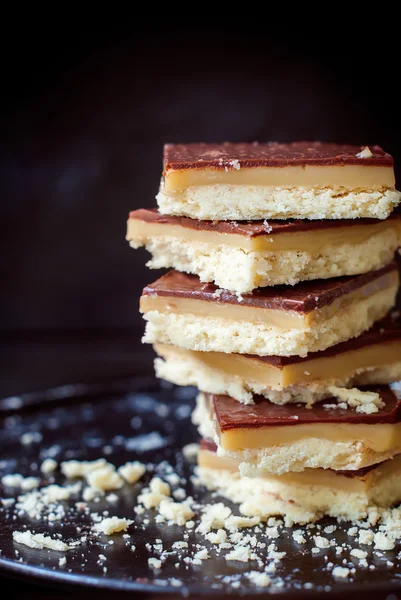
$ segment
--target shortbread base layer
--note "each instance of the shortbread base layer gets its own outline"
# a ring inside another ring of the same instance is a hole
[[[401,201],[401,192],[388,188],[351,190],[346,188],[316,187],[312,188],[302,187],[282,187],[217,184],[188,187],[178,192],[165,191],[162,185],[159,193],[156,197],[159,209],[162,214],[181,216],[204,220],[252,220],[275,219],[338,219],[371,218],[385,219]]]
[[[131,240],[130,244],[134,249],[144,245],[152,255],[152,259],[147,263],[148,267],[156,269],[165,268],[173,268],[179,271],[198,275],[202,282],[213,282],[221,288],[240,294],[247,293],[259,287],[284,284],[291,285],[307,280],[324,279],[348,275],[354,275],[380,269],[391,261],[400,242],[397,228],[388,227],[385,231],[380,232],[356,245],[349,243],[330,245],[321,249],[317,254],[299,250],[269,252],[265,251],[248,251],[228,245],[190,241],[170,236],[159,236],[141,240]]]
[[[144,317],[147,322],[145,333],[142,341],[146,343],[165,343],[192,350],[247,354],[253,354],[261,356],[305,356],[310,352],[320,351],[361,334],[386,315],[394,304],[398,281],[389,288],[384,289],[341,308],[335,314],[330,313],[328,319],[320,318],[304,329],[283,329],[271,326],[265,323],[188,314],[182,314],[170,312],[164,313],[157,310],[151,310],[145,313]]]
[[[259,516],[263,521],[272,516],[284,516],[287,525],[308,523],[318,520],[325,515],[354,521],[366,517],[370,509],[375,507],[388,508],[401,501],[401,460],[399,456],[390,461],[386,461],[362,476],[358,477],[350,477],[330,471],[314,470],[310,469],[300,473],[290,473],[279,476],[267,473],[264,477],[249,478],[240,475],[236,462],[222,459],[212,452],[201,449],[198,456],[199,467],[197,475],[201,482],[210,490],[216,491],[222,496],[239,505],[240,513],[246,516]]]
[[[261,395],[276,404],[282,405],[293,402],[311,404],[328,397],[337,396],[332,387],[345,388],[352,388],[353,386],[373,384],[387,384],[401,379],[401,360],[393,364],[379,368],[368,367],[366,371],[360,370],[356,373],[343,378],[290,385],[282,389],[275,389],[255,381],[245,376],[226,373],[223,370],[205,363],[199,355],[187,350],[168,346],[156,345],[155,350],[162,358],[155,359],[155,371],[157,377],[181,386],[191,385],[197,387],[200,391],[220,395],[228,395],[240,402],[246,404],[253,404],[253,394]]]

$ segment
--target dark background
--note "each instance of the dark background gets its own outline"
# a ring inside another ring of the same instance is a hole
[[[132,251],[124,240],[127,212],[133,208],[154,206],[161,172],[163,143],[194,141],[254,141],[312,139],[381,145],[396,157],[396,173],[401,180],[401,124],[398,89],[397,41],[387,29],[381,40],[339,29],[334,45],[332,34],[309,36],[302,30],[290,33],[285,27],[202,29],[166,26],[103,33],[81,32],[43,27],[26,34],[6,53],[2,73],[0,174],[1,178],[0,264],[1,268],[0,314],[2,394],[17,393],[45,385],[131,373],[151,368],[150,349],[138,346],[143,326],[137,307],[141,288],[159,275],[145,269],[146,251]]]

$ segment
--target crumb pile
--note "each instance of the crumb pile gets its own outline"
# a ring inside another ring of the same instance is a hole
[[[401,536],[401,511],[397,509],[371,509],[364,520],[345,525],[341,519],[331,524],[311,523],[302,527],[287,528],[283,518],[269,517],[265,522],[258,516],[247,517],[238,514],[214,492],[204,502],[187,494],[188,482],[196,494],[202,495],[203,484],[197,475],[192,475],[190,482],[179,476],[170,464],[146,465],[136,461],[118,467],[102,458],[94,461],[71,460],[53,464],[50,472],[43,462],[41,471],[46,473],[36,487],[26,491],[22,484],[26,478],[16,474],[0,478],[3,491],[1,501],[6,523],[21,519],[29,523],[12,533],[16,557],[23,563],[27,556],[24,548],[50,553],[57,558],[58,568],[70,571],[81,563],[85,573],[86,552],[96,550],[99,573],[112,575],[114,545],[118,544],[134,556],[146,552],[148,569],[153,573],[154,581],[160,585],[181,588],[185,592],[182,570],[195,573],[210,561],[223,561],[231,570],[229,574],[209,576],[209,583],[217,589],[283,588],[291,582],[282,576],[282,566],[288,554],[288,544],[296,552],[305,553],[324,561],[323,569],[326,574],[325,590],[340,580],[352,581],[360,570],[374,571],[380,563],[389,569],[394,563],[394,550]],[[58,526],[73,516],[81,519],[81,525],[75,528],[75,536],[67,537]],[[122,499],[128,494],[137,499],[130,507],[131,518],[120,515]],[[197,448],[192,444],[184,449],[184,460],[193,459]],[[102,473],[102,486],[93,486],[93,475],[96,471]],[[125,473],[122,486],[114,475]],[[316,588],[313,582],[305,582],[304,589]],[[166,535],[167,528],[175,533]],[[172,569],[177,571],[177,575],[171,575]],[[281,549],[284,541],[287,549]]]

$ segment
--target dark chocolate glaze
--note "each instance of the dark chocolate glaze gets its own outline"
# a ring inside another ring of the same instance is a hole
[[[336,299],[361,287],[370,283],[374,284],[380,277],[393,271],[397,273],[397,266],[395,261],[377,271],[355,276],[349,276],[332,279],[302,282],[294,286],[287,286],[283,285],[263,288],[258,289],[249,294],[244,294],[240,299],[234,294],[222,289],[216,296],[217,287],[213,284],[203,284],[197,276],[171,271],[152,284],[145,287],[143,291],[143,296],[149,295],[182,298],[212,302],[223,303],[269,309],[290,310],[302,313],[306,313],[330,304]]]
[[[393,167],[393,158],[379,146],[375,145],[369,147],[373,157],[365,158],[356,157],[366,146],[302,141],[286,144],[273,142],[265,144],[253,143],[233,143],[207,144],[203,143],[187,144],[165,144],[164,149],[164,174],[174,170],[199,169],[210,168],[218,170],[234,170],[236,166],[242,168],[269,167],[303,166],[336,166],[355,165]]]
[[[242,355],[252,359],[267,363],[281,369],[287,365],[323,358],[334,356],[343,353],[359,349],[366,346],[401,340],[401,321],[388,316],[374,325],[371,329],[365,332],[359,336],[331,347],[323,351],[309,353],[306,357],[294,356],[288,357],[272,356]]]
[[[357,477],[358,478],[362,478],[371,471],[374,470],[387,462],[388,461],[382,461],[384,462],[374,464],[361,468],[357,470],[335,470],[329,469],[333,472],[338,475],[345,476],[351,478]],[[217,452],[217,446],[212,440],[206,439],[200,439],[200,450],[206,450],[212,452]],[[322,471],[325,469],[317,469]]]
[[[358,413],[355,409],[349,408],[345,409],[337,408],[327,409],[325,405],[338,403],[337,399],[330,398],[314,404],[312,408],[306,408],[306,404],[292,404],[280,405],[274,404],[262,396],[254,396],[255,403],[251,405],[245,405],[228,396],[207,394],[213,403],[215,413],[222,432],[232,429],[247,428],[256,428],[276,426],[292,426],[304,424],[331,423],[368,424],[398,423],[401,419],[401,401],[388,386],[376,386],[362,389],[379,393],[386,406],[375,413],[370,414]]]
[[[291,233],[303,231],[310,231],[324,229],[331,229],[341,227],[353,227],[361,225],[375,225],[379,223],[383,223],[383,220],[377,219],[366,219],[322,220],[280,220],[258,221],[206,221],[182,217],[161,215],[156,209],[138,209],[129,213],[129,218],[132,219],[150,223],[179,226],[190,229],[201,231],[211,231],[219,233],[243,235],[252,238],[262,236],[269,236],[284,233]],[[392,213],[386,221],[401,221],[401,214]]]

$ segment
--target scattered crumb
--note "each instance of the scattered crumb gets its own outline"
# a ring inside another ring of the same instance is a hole
[[[367,552],[356,548],[351,550],[350,555],[359,559],[365,559],[367,555]]]
[[[369,158],[373,157],[373,154],[368,146],[365,146],[360,152],[356,154],[356,157],[361,158]]]
[[[332,571],[332,575],[337,578],[348,578],[350,571],[350,569],[345,567],[337,566],[335,567],[334,567]]]
[[[103,467],[109,463],[103,458],[93,461],[79,461],[75,460],[67,461],[61,463],[61,472],[68,478],[81,478],[85,477],[90,473],[95,470]]]
[[[124,465],[118,468],[118,472],[125,481],[131,485],[139,481],[146,471],[146,466],[138,461],[128,462]]]
[[[97,490],[103,491],[107,491],[119,489],[124,485],[124,481],[120,475],[116,472],[114,466],[110,466],[108,464],[98,469],[91,471],[86,477],[89,486]]]
[[[183,447],[183,454],[186,460],[190,461],[196,459],[199,451],[199,444],[197,443],[190,443]]]
[[[57,468],[58,464],[53,458],[46,458],[42,463],[40,468],[42,473],[46,475],[52,474]]]
[[[100,522],[94,525],[94,530],[105,535],[109,535],[123,531],[126,531],[133,521],[128,519],[115,517],[109,517],[104,519]]]
[[[12,535],[14,540],[18,543],[22,544],[34,549],[50,549],[58,551],[66,551],[70,550],[73,546],[68,545],[60,540],[56,540],[47,535],[41,534],[35,534],[28,530],[23,532],[19,531],[14,531]]]
[[[267,587],[270,585],[271,581],[270,576],[265,573],[256,571],[252,571],[244,575],[257,587]]]
[[[215,544],[219,545],[225,543],[227,539],[227,534],[225,530],[224,529],[220,529],[216,532],[212,532],[205,534],[205,538],[213,544]]]
[[[172,524],[183,525],[192,518],[195,514],[191,508],[190,499],[182,502],[173,502],[170,498],[166,498],[160,502],[159,509],[159,514],[161,515]]]
[[[248,562],[251,558],[252,553],[249,547],[243,546],[237,546],[236,548],[227,554],[226,553],[225,560],[227,561],[231,561]]]
[[[157,570],[161,569],[162,564],[161,560],[154,558],[149,558],[148,560],[148,564],[152,569],[156,569]]]

